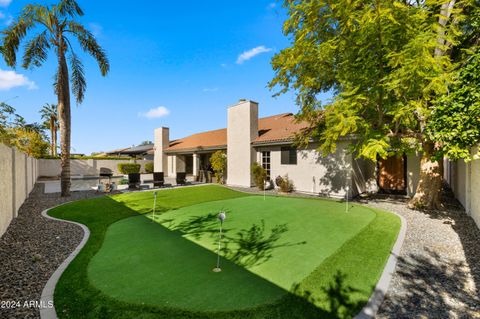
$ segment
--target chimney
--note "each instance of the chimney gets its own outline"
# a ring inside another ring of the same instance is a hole
[[[168,170],[168,156],[163,152],[169,145],[169,128],[165,127],[155,129],[154,134],[154,172],[164,172],[166,177]]]
[[[259,103],[241,98],[237,104],[228,108],[227,141],[227,184],[235,186],[239,186],[248,187],[252,186],[251,167],[256,158],[254,150],[251,143],[258,137],[258,104]]]

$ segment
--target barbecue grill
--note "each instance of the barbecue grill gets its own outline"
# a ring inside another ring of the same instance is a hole
[[[104,179],[104,178],[108,179],[109,183],[110,184],[113,173],[111,169],[102,167],[100,170],[99,176],[100,176],[99,180]]]

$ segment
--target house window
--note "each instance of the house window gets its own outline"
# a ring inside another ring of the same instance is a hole
[[[270,178],[271,166],[271,162],[270,151],[263,151],[262,154],[262,166],[265,170],[267,174],[267,178]]]
[[[296,165],[297,163],[297,152],[296,148],[290,147],[281,147],[281,164],[284,165]]]

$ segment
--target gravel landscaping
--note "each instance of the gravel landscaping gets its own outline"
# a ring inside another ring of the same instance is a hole
[[[358,202],[398,213],[407,219],[407,234],[399,258],[398,264],[385,300],[376,317],[380,318],[480,318],[480,231],[472,220],[454,200],[449,200],[444,211],[424,212],[407,209],[403,199],[396,199],[376,197],[358,200]],[[20,302],[20,308],[0,309],[0,318],[39,318],[39,313],[36,307],[23,307],[25,301],[38,301],[45,284],[53,272],[78,244],[83,236],[82,230],[75,225],[44,219],[40,213],[45,209],[69,201],[100,196],[93,191],[73,192],[71,198],[62,198],[58,194],[43,194],[43,184],[37,184],[27,200],[20,209],[18,217],[13,220],[6,232],[0,239],[0,301],[11,301]],[[250,192],[258,192],[251,188]]]
[[[0,240],[0,301],[5,302],[0,310],[0,318],[39,318],[38,308],[27,303],[33,301],[39,301],[44,286],[57,267],[63,262],[79,243],[83,236],[83,232],[80,227],[71,224],[49,220],[42,217],[41,212],[45,209],[69,201],[93,197],[101,195],[93,191],[72,192],[71,198],[61,198],[59,193],[43,194],[43,184],[37,183],[29,197],[20,208],[18,217],[13,220]]]

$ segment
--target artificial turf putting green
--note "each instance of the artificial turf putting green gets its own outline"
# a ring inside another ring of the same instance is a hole
[[[315,270],[324,260],[357,234],[376,217],[376,213],[367,207],[353,206],[347,214],[344,205],[333,201],[278,197],[247,196],[239,198],[204,203],[165,212],[156,217],[157,224],[142,216],[122,220],[110,226],[101,250],[92,260],[89,269],[89,275],[93,284],[105,293],[120,300],[162,306],[172,306],[187,309],[209,311],[221,311],[250,308],[276,301]],[[232,263],[222,260],[223,272],[218,274],[212,272],[216,259],[215,252],[218,245],[218,222],[216,216],[221,209],[227,211],[224,233],[224,251],[220,254]]]
[[[392,214],[356,205],[345,215],[343,203],[323,200],[270,197],[263,203],[263,197],[251,196],[221,187],[212,185],[159,191],[156,208],[161,213],[153,224],[150,220],[153,194],[149,192],[130,193],[74,202],[53,209],[48,213],[52,216],[83,223],[90,229],[91,235],[86,245],[65,271],[56,287],[54,299],[59,318],[220,318],[224,319],[263,318],[352,318],[367,301],[381,273],[400,226],[400,219]],[[216,262],[212,246],[215,239],[216,222],[209,213],[217,213],[219,208],[229,209],[226,225],[229,242],[228,251],[222,251],[230,260],[222,260],[223,273],[215,274],[210,270]],[[217,308],[206,304],[205,300],[211,300],[216,292],[219,299],[226,298]],[[319,214],[331,215],[315,227],[310,226]],[[276,208],[270,212],[261,207],[274,204]],[[309,252],[306,258],[295,260],[294,256],[306,256],[299,251]],[[237,210],[225,207],[227,203],[236,203]],[[325,234],[334,234],[335,239],[322,236],[320,230]],[[171,293],[176,296],[177,303],[170,302]],[[298,283],[302,271],[308,274]],[[288,287],[288,282],[297,283],[294,288]],[[305,214],[310,216],[304,220],[298,217]],[[350,223],[341,220],[345,218],[351,218]],[[308,213],[302,212],[308,206]]]

